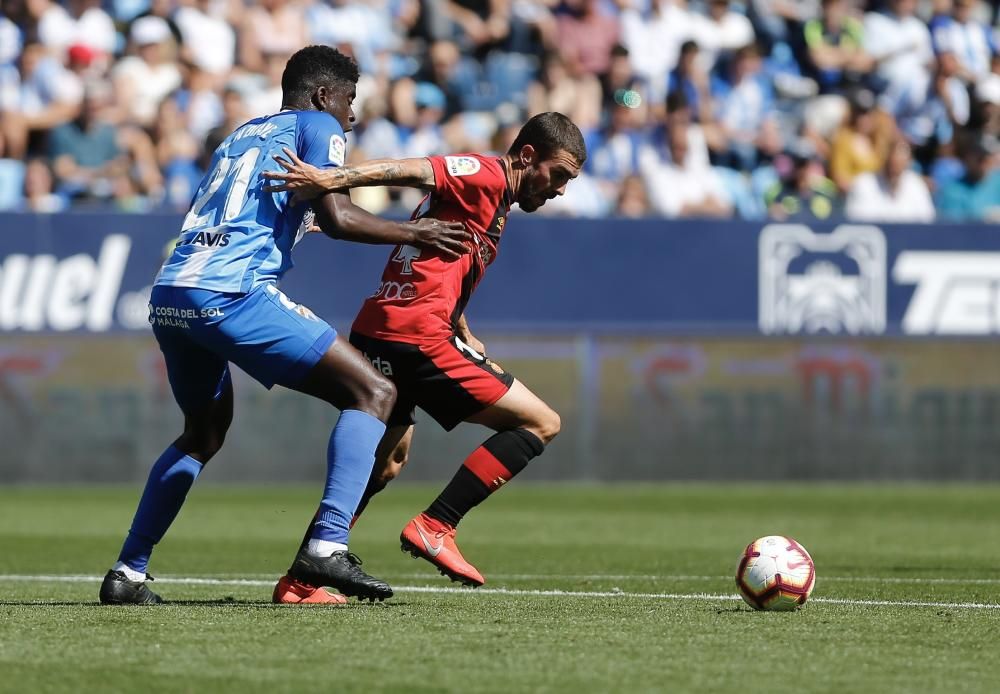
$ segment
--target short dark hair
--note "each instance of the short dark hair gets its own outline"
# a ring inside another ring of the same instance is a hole
[[[313,45],[299,50],[289,58],[282,75],[281,83],[284,102],[290,105],[308,100],[319,86],[329,86],[333,83],[356,84],[360,76],[358,66],[354,59],[329,46]]]
[[[577,164],[582,166],[586,159],[587,153],[583,137],[578,127],[566,116],[557,112],[545,112],[533,116],[522,127],[507,153],[516,156],[524,145],[532,145],[538,153],[541,159],[549,159],[559,150],[565,151],[575,159]]]

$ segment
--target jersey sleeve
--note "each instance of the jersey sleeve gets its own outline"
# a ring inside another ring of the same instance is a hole
[[[343,166],[346,156],[346,139],[343,131],[336,119],[328,114],[319,112],[304,112],[299,114],[296,136],[296,152],[300,159],[319,168],[329,168]]]
[[[506,179],[500,165],[493,160],[467,155],[427,156],[433,168],[435,181],[434,192],[439,196],[446,199],[456,199],[472,202],[499,192],[506,188]]]

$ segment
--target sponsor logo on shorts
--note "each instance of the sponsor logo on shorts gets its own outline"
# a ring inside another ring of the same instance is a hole
[[[218,318],[226,315],[222,309],[215,307],[204,307],[199,309],[191,308],[180,308],[169,306],[157,306],[149,303],[149,323],[153,325],[191,329],[188,321],[209,318]]]
[[[367,353],[364,353],[365,358],[369,360],[374,368],[385,376],[393,376],[393,368],[391,363],[389,360],[378,357],[371,358]]]
[[[480,169],[481,165],[479,160],[473,157],[455,156],[446,156],[445,161],[448,173],[453,176],[467,176],[476,174]]]

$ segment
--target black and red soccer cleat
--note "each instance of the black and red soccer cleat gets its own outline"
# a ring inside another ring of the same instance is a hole
[[[317,557],[310,554],[304,549],[300,549],[288,573],[289,577],[308,586],[329,586],[349,597],[357,597],[362,600],[381,601],[393,596],[393,591],[387,583],[368,574],[360,569],[361,561],[356,555],[345,550],[337,551],[328,557]]]

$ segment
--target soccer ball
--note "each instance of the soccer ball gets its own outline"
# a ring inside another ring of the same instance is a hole
[[[815,583],[815,570],[813,560],[805,549],[793,539],[782,536],[765,536],[748,545],[740,559],[736,575],[736,584],[741,597],[755,610],[784,611],[793,610],[805,603],[812,591]]]

